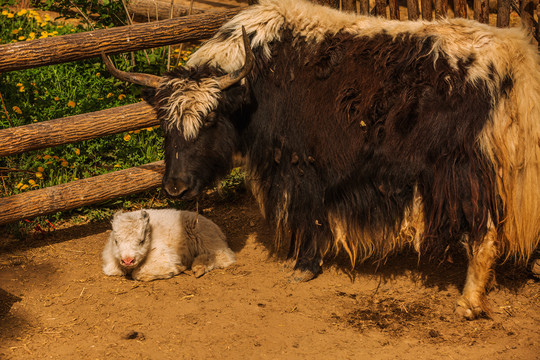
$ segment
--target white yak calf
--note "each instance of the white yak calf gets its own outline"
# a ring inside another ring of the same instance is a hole
[[[215,268],[224,268],[235,262],[235,253],[228,247],[225,236],[217,225],[208,219],[193,212],[170,209],[155,210],[142,210],[124,213],[116,213],[112,222],[112,231],[103,251],[103,272],[110,276],[121,276],[130,274],[133,279],[141,281],[147,281],[170,278],[190,268],[197,278]]]

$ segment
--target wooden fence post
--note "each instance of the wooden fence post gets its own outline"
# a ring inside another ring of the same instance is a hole
[[[489,7],[488,0],[474,0],[474,5],[473,3],[474,11],[474,19],[482,23],[489,23]]]
[[[497,26],[500,27],[505,27],[509,26],[510,21],[511,5],[511,0],[498,0],[497,7]]]
[[[418,13],[419,13],[418,0],[407,0],[408,15],[408,19],[411,20],[417,20],[419,16]]]
[[[467,13],[467,4],[466,0],[454,0],[454,17],[458,17],[467,18],[468,14]]]
[[[369,13],[369,0],[360,0],[360,14],[364,15],[368,15]]]
[[[435,18],[437,19],[446,18],[447,14],[447,0],[435,0]]]
[[[422,18],[423,20],[432,21],[433,17],[432,13],[433,11],[432,4],[432,0],[421,0],[421,8]]]
[[[400,12],[398,0],[389,0],[389,11],[390,19],[399,20],[400,20]]]
[[[386,18],[386,0],[375,0],[375,5],[377,17],[378,16]]]

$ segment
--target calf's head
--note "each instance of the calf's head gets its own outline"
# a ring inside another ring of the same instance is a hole
[[[227,173],[231,169],[233,155],[238,146],[238,139],[235,125],[231,119],[241,108],[245,91],[239,83],[253,68],[254,56],[249,45],[249,41],[243,28],[242,31],[246,59],[242,69],[227,75],[220,69],[206,65],[190,68],[179,68],[160,77],[153,75],[129,73],[117,70],[106,56],[102,56],[110,73],[120,79],[149,87],[145,93],[147,101],[156,109],[165,137],[165,174],[163,178],[163,188],[169,196],[180,198],[191,198],[196,196],[205,188]]]

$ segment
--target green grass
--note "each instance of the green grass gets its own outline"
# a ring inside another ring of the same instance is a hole
[[[3,102],[0,112],[0,129],[18,126],[130,104],[141,101],[141,88],[127,84],[109,75],[100,59],[91,59],[82,61],[4,73],[0,73],[0,92]],[[163,159],[163,139],[160,127],[152,127],[87,141],[0,158],[0,174],[2,178],[1,197],[17,194],[144,164]],[[2,44],[81,32],[84,28],[58,23],[34,11],[22,10],[16,13],[0,7],[0,40]],[[47,228],[49,222],[69,218],[72,222],[98,220],[110,217],[111,213],[119,209],[128,209],[144,206],[173,206],[158,190],[118,199],[97,206],[92,206],[39,218],[29,223],[20,221],[19,226],[32,228],[36,222]],[[159,74],[165,70],[166,49],[154,49],[144,52],[134,52],[134,58],[138,71]],[[223,183],[222,190],[226,197],[234,193],[234,188],[244,182],[237,180],[243,176],[235,173]],[[113,58],[117,67],[128,71],[132,69],[130,53]],[[171,62],[175,64],[179,55],[182,66],[194,49],[189,47],[179,54],[177,49]]]

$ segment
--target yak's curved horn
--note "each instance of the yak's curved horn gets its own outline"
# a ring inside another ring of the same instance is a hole
[[[153,88],[158,88],[163,78],[162,77],[150,74],[139,73],[135,73],[127,72],[116,69],[111,61],[107,55],[102,51],[101,55],[106,67],[110,74],[117,78],[128,82]]]
[[[228,74],[221,77],[217,79],[219,88],[223,90],[235,84],[249,74],[253,67],[254,63],[254,56],[244,27],[242,25],[242,32],[245,54],[245,59],[244,66],[236,73]]]

